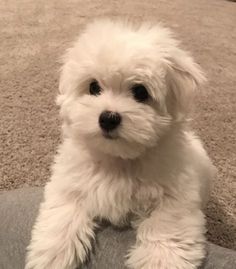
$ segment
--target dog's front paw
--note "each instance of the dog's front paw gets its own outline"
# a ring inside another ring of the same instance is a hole
[[[76,242],[70,242],[69,244],[65,241],[58,242],[57,244],[52,245],[52,242],[45,240],[45,242],[37,245],[35,244],[30,245],[28,249],[29,251],[26,263],[25,269],[72,269],[79,268],[80,264],[86,259],[87,249],[85,249],[83,245],[80,241]]]
[[[74,269],[82,264],[86,259],[88,254],[92,247],[91,241],[94,237],[94,231],[95,224],[92,219],[88,217],[87,213],[75,202],[68,202],[68,200],[63,200],[61,195],[60,198],[52,200],[51,199],[47,200],[41,205],[40,212],[32,232],[32,237],[31,242],[27,249],[28,251],[26,259],[26,269]],[[61,205],[54,204],[55,201],[59,201]]]
[[[128,253],[126,264],[128,268],[133,269],[197,269],[201,262],[201,260],[204,256],[204,251],[202,248],[194,250],[189,245],[189,250],[184,248],[184,246],[179,246],[179,247],[169,244],[169,242],[155,242],[151,243],[137,245]]]

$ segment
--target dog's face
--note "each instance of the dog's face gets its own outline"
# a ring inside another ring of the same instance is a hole
[[[147,149],[156,145],[159,139],[171,126],[174,122],[182,120],[186,117],[194,89],[198,83],[204,79],[198,67],[186,53],[178,48],[177,43],[172,37],[168,30],[159,26],[143,25],[135,27],[121,23],[106,21],[99,21],[88,26],[75,44],[66,54],[60,82],[60,94],[57,101],[61,106],[61,112],[64,122],[64,130],[66,134],[82,142],[89,147],[107,154],[124,158],[135,158],[141,155]]]

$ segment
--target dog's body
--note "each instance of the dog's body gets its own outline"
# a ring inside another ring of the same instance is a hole
[[[159,26],[143,25],[136,28],[125,24],[106,21],[100,21],[89,26],[65,57],[65,64],[62,72],[58,102],[61,106],[61,113],[63,120],[63,141],[56,159],[51,180],[46,187],[45,200],[41,206],[40,213],[34,228],[26,265],[26,269],[72,269],[84,262],[91,247],[91,239],[94,238],[95,219],[106,219],[118,226],[130,223],[137,231],[137,243],[129,252],[126,264],[132,269],[197,269],[204,257],[205,229],[205,220],[201,209],[207,198],[209,180],[214,176],[214,169],[201,143],[187,128],[188,109],[191,105],[194,87],[204,79],[199,68],[186,53],[178,48],[178,44],[171,36],[169,31]]]

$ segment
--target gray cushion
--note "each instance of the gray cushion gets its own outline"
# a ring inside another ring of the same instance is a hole
[[[31,229],[36,217],[40,201],[42,200],[43,188],[29,188],[0,193],[0,269],[24,269],[25,249],[29,242]],[[114,230],[112,227],[108,226],[98,232],[96,243],[93,253],[91,253],[90,262],[84,266],[84,269],[105,269],[107,268],[124,269],[123,261],[127,248],[134,242],[135,238],[134,232],[131,230],[122,231]],[[236,268],[236,252],[208,243],[208,255],[203,265],[202,269],[232,269]]]

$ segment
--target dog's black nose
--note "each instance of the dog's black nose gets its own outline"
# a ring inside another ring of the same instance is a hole
[[[121,122],[121,117],[119,113],[110,111],[106,111],[102,112],[99,118],[99,124],[101,128],[105,131],[111,131],[115,129]]]

